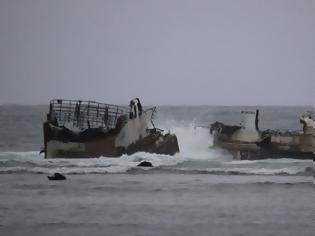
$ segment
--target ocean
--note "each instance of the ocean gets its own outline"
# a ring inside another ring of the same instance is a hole
[[[314,224],[313,177],[314,173],[313,162],[308,160],[286,159],[250,161],[237,161],[224,151],[211,148],[212,142],[208,127],[210,123],[217,121],[233,124],[240,124],[240,110],[260,110],[259,125],[261,129],[300,130],[299,116],[309,110],[315,109],[311,107],[269,106],[250,107],[208,106],[159,106],[155,119],[155,126],[176,134],[179,142],[180,152],[174,156],[158,155],[146,153],[137,153],[119,158],[67,159],[45,159],[39,152],[43,145],[42,123],[48,110],[48,106],[42,105],[37,106],[3,105],[0,109],[0,235],[168,235],[312,235],[315,229]],[[66,175],[67,180],[58,182],[48,180],[46,176],[58,172]],[[136,167],[143,159],[152,162],[153,168]]]

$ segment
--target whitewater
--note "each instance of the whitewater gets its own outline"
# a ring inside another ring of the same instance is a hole
[[[50,174],[57,172],[65,174],[95,174],[118,173],[132,173],[136,171],[149,170],[145,168],[136,167],[142,161],[148,161],[152,163],[155,172],[172,173],[172,172],[188,174],[195,173],[230,175],[246,174],[251,175],[300,175],[309,176],[313,175],[312,162],[308,160],[284,159],[275,160],[269,159],[257,161],[233,161],[232,156],[222,150],[212,149],[212,139],[208,129],[202,127],[198,127],[196,123],[191,123],[186,126],[182,125],[176,127],[175,124],[166,132],[171,132],[176,134],[178,138],[180,148],[180,152],[173,156],[162,155],[139,152],[132,155],[124,155],[120,158],[111,158],[105,157],[85,159],[44,159],[44,155],[36,151],[18,152],[8,151],[0,152],[0,173],[27,173]]]
[[[176,133],[181,152],[173,156],[151,154],[141,152],[116,158],[105,157],[86,159],[44,159],[44,155],[39,153],[42,145],[42,124],[47,110],[47,106],[0,106],[0,235],[162,235],[312,235],[314,228],[312,219],[313,211],[313,162],[308,160],[287,159],[247,161],[234,160],[226,151],[212,148],[212,138],[207,127],[210,123],[218,120],[233,124],[239,123],[239,111],[253,107],[212,107],[206,106],[188,107],[182,106],[178,107],[170,106],[159,107],[155,125],[167,132]],[[297,130],[301,127],[296,118],[310,107],[260,107],[262,128]],[[46,177],[56,172],[62,173],[67,177],[67,181],[51,182]],[[143,160],[152,162],[153,168],[137,167]]]

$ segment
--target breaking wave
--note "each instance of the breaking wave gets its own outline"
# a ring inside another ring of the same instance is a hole
[[[171,156],[151,154],[140,152],[133,155],[124,155],[119,158],[109,158],[105,157],[84,159],[44,159],[44,155],[39,155],[38,152],[24,152],[18,153],[0,153],[0,173],[38,173],[49,174],[57,172],[68,174],[86,174],[117,173],[124,173],[133,168],[136,168],[139,163],[144,160],[149,161],[155,166],[153,167],[175,165],[182,161],[178,156],[171,157]]]
[[[240,165],[249,164],[265,164],[263,163],[269,164],[286,164],[303,163],[312,163],[312,161],[310,160],[305,160],[293,159],[283,158],[281,159],[271,159],[253,160],[237,160],[226,162],[224,163],[227,164],[235,165],[242,164]]]
[[[238,175],[295,175],[310,176],[314,175],[314,171],[313,167],[308,165],[310,162],[296,160],[292,162],[288,159],[289,166],[285,162],[281,165],[272,162],[271,160],[261,165],[262,161],[258,161],[259,165],[255,165],[255,162],[229,161],[219,161],[216,159],[209,160],[188,158],[183,157],[178,154],[173,157],[171,156],[151,154],[142,152],[131,155],[125,155],[120,158],[105,158],[107,157],[84,159],[44,159],[43,155],[40,155],[36,152],[24,152],[20,153],[10,153],[7,157],[11,158],[3,158],[5,153],[0,153],[0,174],[23,173],[51,174],[57,172],[65,174],[97,174],[120,173],[142,173],[146,171],[153,171],[163,173],[192,174]],[[136,166],[144,160],[152,163],[154,168],[144,168]],[[298,163],[293,165],[291,163]]]
[[[190,174],[188,173],[195,174],[206,174],[227,175],[281,175],[292,175],[311,176],[315,173],[312,167],[305,167],[303,168],[282,168],[278,169],[266,168],[216,168],[198,169],[194,169],[196,170],[182,168],[176,169],[178,172],[183,173]]]
[[[169,130],[177,135],[181,152],[174,156],[160,155],[141,152],[130,155],[124,155],[120,158],[109,158],[105,157],[85,159],[44,159],[44,155],[36,151],[28,152],[0,152],[0,174],[9,173],[32,173],[51,174],[57,172],[68,174],[95,174],[118,173],[135,173],[147,171],[156,171],[166,173],[199,174],[234,175],[302,175],[307,176],[314,175],[314,171],[312,165],[312,161],[287,159],[248,161],[238,161],[232,160],[231,156],[217,150],[211,149],[212,140],[207,128],[197,127],[192,123],[188,124],[168,121],[168,123],[161,126],[165,131]],[[136,166],[142,161],[148,161],[153,164],[154,168],[143,168]],[[175,127],[174,123],[178,124]]]
[[[148,171],[153,168],[145,168],[137,167],[138,162],[133,164],[123,165],[114,165],[103,167],[45,167],[41,166],[35,167],[24,167],[20,166],[10,167],[0,167],[0,174],[23,173],[46,174],[52,174],[56,172],[67,174],[98,174],[121,173],[143,173],[144,171]],[[157,171],[163,173],[191,174],[228,175],[263,175],[268,176],[272,175],[283,176],[287,175],[308,176],[314,176],[314,170],[309,167],[302,169],[287,168],[277,169],[273,169],[263,168],[259,169],[241,168],[232,168],[228,169],[222,168],[192,169],[175,168],[173,169],[164,169],[160,167],[154,167]]]
[[[194,160],[213,160],[217,159],[222,160],[230,160],[231,156],[228,155],[219,150],[211,149],[213,142],[212,136],[209,133],[209,129],[204,127],[197,126],[195,122],[186,123],[184,122],[179,122],[175,120],[171,120],[160,124],[163,129],[172,133],[176,134],[178,140],[180,151],[180,158]]]

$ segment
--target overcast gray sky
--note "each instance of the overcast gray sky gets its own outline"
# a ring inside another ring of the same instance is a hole
[[[149,0],[0,0],[0,104],[14,103],[23,104],[44,104],[53,98],[64,98],[83,99],[122,104],[126,104],[132,97],[139,97],[144,104],[231,105],[309,105],[315,103],[315,0],[307,0]]]

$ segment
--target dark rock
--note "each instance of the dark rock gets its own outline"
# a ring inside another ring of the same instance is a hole
[[[137,166],[144,167],[153,167],[152,163],[147,161],[142,161],[142,162],[137,165]]]
[[[50,180],[66,180],[66,177],[63,175],[59,173],[54,173],[54,175],[52,176],[48,176],[46,177]]]

